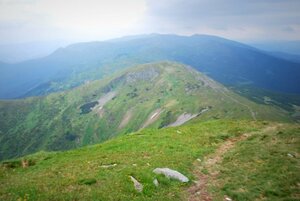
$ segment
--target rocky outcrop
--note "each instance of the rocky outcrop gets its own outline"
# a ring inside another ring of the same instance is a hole
[[[126,74],[125,78],[127,83],[130,83],[138,81],[149,81],[155,79],[158,75],[159,77],[159,72],[158,68],[152,67],[148,68],[146,68],[141,70],[141,71],[134,72],[130,72]]]

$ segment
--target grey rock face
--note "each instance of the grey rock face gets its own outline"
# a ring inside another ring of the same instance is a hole
[[[159,72],[157,68],[152,67],[152,68],[143,69],[143,70],[136,72],[131,72],[126,74],[126,82],[129,83],[135,82],[141,80],[145,81],[149,81],[156,78],[159,74]]]
[[[194,114],[184,113],[182,114],[178,117],[176,121],[168,125],[167,127],[173,127],[181,125],[188,121],[197,116],[197,114]]]

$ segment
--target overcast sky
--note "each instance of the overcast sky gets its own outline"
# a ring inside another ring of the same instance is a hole
[[[37,41],[47,41],[60,40],[72,42],[82,41],[101,40],[127,35],[151,33],[171,33],[184,35],[201,34],[211,34],[242,41],[259,40],[300,40],[300,0],[157,0],[46,0],[0,0],[0,43],[13,43]]]

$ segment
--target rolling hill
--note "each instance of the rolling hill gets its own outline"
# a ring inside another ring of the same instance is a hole
[[[270,201],[289,200],[299,200],[299,125],[281,124],[263,121],[254,121],[216,120],[204,122],[195,121],[179,127],[156,129],[147,129],[111,140],[104,143],[64,152],[41,152],[21,158],[0,163],[0,200],[105,200],[109,201],[120,200],[132,201],[149,200],[162,200],[166,201],[187,200],[212,200],[221,201],[226,199],[239,200],[266,200]],[[191,180],[187,183],[183,183],[154,174],[153,170],[158,167],[167,167],[179,171]],[[143,192],[137,192],[131,180],[130,175],[143,185]],[[154,178],[159,182],[157,187],[153,184]],[[27,161],[28,165],[22,166],[22,162]]]
[[[135,66],[106,79],[92,81],[71,90],[38,97],[32,97],[24,99],[5,101],[0,101],[0,159],[4,159],[21,156],[41,150],[64,150],[105,141],[113,137],[142,129],[147,127],[160,128],[180,125],[196,117],[202,121],[224,118],[231,119],[239,119],[292,121],[287,112],[277,107],[255,103],[234,93],[205,75],[185,65],[172,62],[158,62]]]
[[[47,94],[52,92],[66,90],[80,85],[87,81],[102,78],[124,68],[137,64],[167,60],[183,63],[209,75],[212,78],[223,84],[236,85],[249,85],[274,91],[300,94],[300,83],[298,78],[300,77],[300,64],[271,56],[263,52],[249,46],[236,42],[214,36],[202,35],[196,35],[188,37],[182,36],[153,34],[133,37],[127,37],[115,40],[74,44],[67,47],[59,49],[52,54],[46,57],[14,64],[4,64],[0,65],[0,99],[7,99],[24,97]]]

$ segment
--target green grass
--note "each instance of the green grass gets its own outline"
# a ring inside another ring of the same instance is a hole
[[[300,129],[299,125],[290,126],[282,125],[279,130],[256,134],[247,140],[240,143],[232,150],[225,155],[223,163],[221,165],[221,173],[216,181],[217,185],[212,188],[215,200],[223,200],[224,195],[227,195],[234,200],[268,200],[272,201],[279,200],[300,200],[299,190],[300,174],[299,176],[300,168],[299,156],[300,146],[299,136],[300,134]]]
[[[236,136],[242,133],[259,129],[264,125],[257,123],[246,121],[211,121],[213,122],[195,123],[191,123],[185,126],[173,128],[161,129],[148,129],[128,135],[119,137],[104,143],[75,150],[64,152],[56,152],[52,153],[42,152],[24,158],[35,161],[35,165],[25,168],[18,167],[12,168],[1,166],[0,173],[0,200],[16,200],[27,196],[31,200],[151,200],[183,200],[186,196],[185,190],[190,184],[182,184],[176,181],[167,179],[161,176],[158,177],[152,172],[155,167],[167,167],[175,169],[186,175],[192,180],[193,176],[191,172],[193,161],[197,158],[202,158],[209,153],[213,152],[216,147],[225,140],[224,136]],[[144,190],[141,194],[136,192],[129,178],[130,174],[144,185]],[[161,184],[158,188],[154,186],[152,182],[156,176]],[[109,168],[104,168],[100,166],[117,163],[117,166]],[[94,183],[91,185],[81,185],[87,183]]]
[[[97,182],[96,179],[92,178],[87,178],[89,179],[82,179],[78,181],[78,184],[91,185],[96,183]]]
[[[185,184],[156,175],[151,171],[158,167],[168,167],[179,171],[193,180],[193,162],[199,157],[202,161],[205,156],[214,152],[217,147],[229,138],[235,137],[247,132],[255,131],[257,134],[245,141],[240,143],[232,150],[225,155],[220,174],[217,181],[218,185],[213,187],[210,191],[216,200],[222,200],[225,194],[236,200],[299,200],[299,148],[299,125],[282,124],[281,129],[273,133],[262,133],[264,127],[273,125],[273,123],[247,121],[218,120],[200,123],[196,121],[180,127],[158,129],[147,129],[134,133],[116,138],[100,144],[64,152],[41,152],[24,157],[35,164],[24,169],[18,166],[8,167],[3,164],[0,168],[0,200],[52,200],[184,200],[188,198],[187,189],[193,182]],[[136,192],[129,176],[133,176],[145,186],[142,193]],[[154,177],[159,180],[160,186],[156,188],[153,184]],[[101,166],[111,164],[118,164],[114,167],[106,168]],[[296,158],[288,157],[288,153],[294,154]]]

